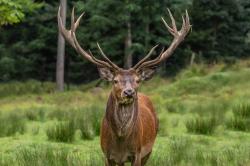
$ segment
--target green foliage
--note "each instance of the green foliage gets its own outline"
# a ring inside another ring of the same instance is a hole
[[[246,42],[246,34],[249,30],[250,25],[248,21],[250,17],[249,2],[242,0],[237,1],[233,0],[223,1],[225,0],[213,0],[209,1],[205,0],[193,0],[191,11],[192,20],[193,26],[193,30],[189,38],[191,49],[196,53],[213,62],[220,60],[221,58],[226,59],[229,57],[234,57],[235,59],[241,56],[247,56],[246,52],[249,48]]]
[[[201,134],[210,135],[214,133],[215,128],[216,128],[218,123],[217,122],[216,118],[212,116],[208,117],[202,117],[196,116],[196,117],[188,119],[186,122],[186,127],[188,132],[192,133]]]
[[[16,134],[17,133],[23,134],[25,131],[26,123],[25,118],[19,110],[13,110],[15,111],[8,112],[0,111],[0,137],[11,136]]]
[[[189,10],[192,26],[192,31],[180,48],[176,50],[176,56],[172,56],[166,64],[162,66],[161,73],[174,74],[185,66],[190,63],[191,55],[196,55],[195,62],[204,60],[209,63],[213,63],[221,60],[231,63],[240,57],[245,57],[249,51],[249,30],[250,6],[248,1],[242,0],[237,1],[233,0],[226,1],[220,0],[190,0],[186,1],[180,0],[170,0],[156,1],[150,0],[126,1],[97,0],[93,1],[68,1],[68,10],[67,24],[70,23],[70,11],[73,6],[77,6],[76,11],[77,16],[84,10],[86,14],[83,19],[82,23],[77,32],[77,38],[86,50],[90,49],[98,58],[99,54],[97,50],[96,43],[98,41],[111,60],[123,67],[124,55],[128,52],[133,52],[133,58],[134,64],[145,55],[153,45],[160,44],[166,47],[171,43],[172,37],[168,32],[161,22],[161,17],[165,18],[170,22],[169,16],[167,15],[166,8],[170,8],[177,22],[177,26],[180,28],[181,20],[181,16],[187,8]],[[43,81],[53,81],[56,62],[57,25],[55,21],[56,19],[58,2],[52,1],[44,1],[42,6],[38,3],[34,3],[30,0],[18,0],[14,1],[6,0],[1,0],[0,3],[4,3],[0,8],[0,13],[10,17],[15,17],[19,20],[22,16],[18,13],[25,13],[32,10],[32,14],[28,15],[21,24],[13,26],[0,28],[5,32],[0,34],[1,43],[0,48],[0,81],[21,80],[35,79]],[[77,83],[88,82],[99,77],[95,66],[78,56],[72,48],[66,46],[65,77],[66,83]],[[126,23],[131,21],[132,29],[132,46],[130,50],[125,50],[124,42],[126,38],[127,32]],[[187,75],[192,74],[202,74],[202,71],[194,67]],[[8,14],[9,8],[1,12],[1,8],[5,8],[9,3],[15,14]],[[153,55],[154,56],[158,55],[160,51],[160,47]]]
[[[14,0],[16,1],[8,0],[0,0],[0,26],[8,24],[18,23],[24,19],[25,15],[25,13],[30,12],[41,7],[42,4],[36,3],[35,3],[31,0]]]
[[[9,57],[4,57],[0,59],[0,75],[2,76],[2,80],[8,80],[12,77],[11,76],[15,71],[15,60]]]
[[[69,1],[68,11],[70,11],[73,5],[77,7],[77,11],[85,11],[86,13],[83,19],[83,23],[78,30],[77,35],[78,40],[83,44],[84,48],[89,49],[98,57],[99,53],[97,50],[96,43],[98,41],[105,52],[109,55],[110,59],[121,66],[123,65],[123,57],[126,52],[132,51],[134,63],[147,54],[151,47],[157,43],[161,43],[164,45],[168,45],[172,39],[171,35],[167,35],[166,29],[161,22],[161,16],[164,16],[166,12],[166,7],[171,7],[172,2],[176,9],[181,6],[182,12],[186,9],[186,2],[181,5],[179,0],[169,2],[168,0],[160,1],[124,1],[98,0],[96,1]],[[26,18],[22,24],[11,28],[3,28],[5,34],[0,34],[0,38],[3,44],[0,45],[0,64],[5,64],[6,60],[10,65],[0,65],[0,71],[5,71],[0,76],[0,81],[20,80],[35,79],[43,81],[53,81],[56,61],[56,56],[57,28],[55,22],[57,13],[57,9],[58,3],[53,1],[45,1],[43,6],[35,11],[30,16]],[[66,82],[80,83],[84,82],[88,82],[97,78],[98,74],[96,67],[80,57],[69,47],[67,47],[65,74]],[[133,41],[131,50],[124,50],[124,43],[127,33],[126,24],[129,20],[132,25],[132,39]],[[70,23],[70,12],[68,12],[67,22]],[[79,12],[75,13],[79,16]],[[181,17],[178,18],[181,22]]]

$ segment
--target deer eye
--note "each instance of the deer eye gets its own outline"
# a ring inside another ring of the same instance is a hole
[[[141,82],[140,81],[139,79],[137,80],[136,81],[137,84]]]
[[[118,82],[118,80],[114,80],[114,84],[117,84]]]

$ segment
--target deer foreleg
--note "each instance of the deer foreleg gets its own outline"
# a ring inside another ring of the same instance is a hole
[[[133,162],[132,162],[131,166],[141,166],[141,154],[139,153],[137,153],[134,158]]]
[[[105,161],[105,166],[115,166],[116,165],[114,161],[113,163],[113,161],[108,159],[107,157]]]

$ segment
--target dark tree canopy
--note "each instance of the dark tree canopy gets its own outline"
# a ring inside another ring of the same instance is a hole
[[[191,19],[192,26],[192,31],[183,44],[176,50],[175,54],[160,68],[163,74],[175,72],[182,68],[189,63],[192,54],[195,54],[210,63],[218,60],[234,59],[248,56],[250,45],[250,2],[243,0],[188,0],[150,0],[146,1],[142,0],[135,1],[105,0],[85,0],[81,1],[68,1],[67,25],[69,26],[70,20],[70,11],[74,5],[76,8],[76,14],[79,16],[82,11],[85,11],[85,15],[77,32],[77,36],[82,46],[86,49],[90,49],[95,56],[100,56],[95,42],[99,42],[105,53],[117,64],[122,67],[124,62],[124,56],[127,51],[132,51],[133,64],[146,55],[150,48],[157,44],[161,44],[159,48],[154,54],[155,57],[160,51],[162,46],[168,47],[173,37],[168,33],[161,20],[162,15],[168,21],[170,21],[167,14],[166,9],[170,8],[179,26],[181,25],[181,15],[188,9]],[[57,41],[57,19],[58,1],[47,1],[43,1],[43,6],[30,14],[28,12],[22,23],[13,25],[2,26],[0,36],[0,81],[22,80],[35,79],[43,81],[55,81],[55,76]],[[81,57],[68,45],[66,45],[66,55],[65,74],[66,82],[75,83],[87,82],[94,79],[98,78],[98,73],[96,67]],[[131,21],[132,46],[129,50],[125,49],[125,41],[127,33],[126,21]]]

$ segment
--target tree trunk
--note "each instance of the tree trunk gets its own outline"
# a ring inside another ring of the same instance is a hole
[[[58,38],[57,55],[56,72],[56,82],[57,90],[59,91],[63,91],[64,89],[64,68],[65,50],[65,41],[63,37],[59,32],[58,34]],[[66,25],[66,14],[67,4],[67,0],[60,0],[61,8],[61,15],[64,26]]]
[[[125,42],[125,49],[124,64],[124,68],[128,68],[127,69],[132,67],[133,62],[132,55],[133,54],[131,50],[132,42],[131,26],[131,24],[130,19],[127,23],[127,34]]]

